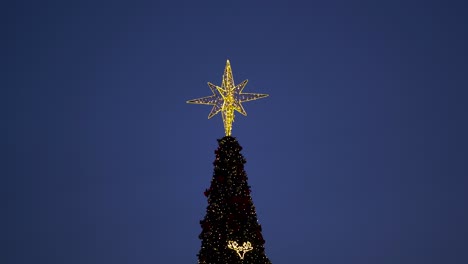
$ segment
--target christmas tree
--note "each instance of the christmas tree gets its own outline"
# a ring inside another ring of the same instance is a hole
[[[226,136],[218,140],[219,147],[215,152],[214,171],[210,186],[204,193],[208,200],[208,205],[205,217],[200,222],[202,231],[199,237],[202,243],[198,256],[198,263],[203,264],[271,264],[270,260],[266,257],[261,225],[258,223],[256,211],[250,194],[251,192],[244,166],[246,160],[240,152],[242,148],[235,138],[231,136],[232,126],[234,119],[234,110],[246,115],[241,103],[266,97],[267,94],[241,93],[247,83],[247,79],[237,86],[235,86],[229,61],[227,62],[221,87],[208,83],[213,95],[188,101],[188,103],[214,105],[208,117],[209,119],[221,111]]]
[[[198,255],[199,259],[198,263],[208,264],[235,263],[262,264],[271,263],[268,259],[265,254],[261,225],[258,223],[255,208],[250,193],[251,191],[247,181],[247,175],[243,168],[246,161],[240,152],[242,148],[234,137],[227,136],[218,140],[219,146],[215,152],[216,156],[214,163],[214,171],[210,188],[205,191],[205,194],[208,198],[208,204],[206,216],[200,223],[202,227],[202,231],[199,237],[202,241],[201,249]]]

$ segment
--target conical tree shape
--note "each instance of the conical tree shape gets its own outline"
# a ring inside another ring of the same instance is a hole
[[[204,219],[200,221],[202,231],[199,237],[202,243],[198,256],[198,263],[203,264],[272,264],[265,254],[264,243],[261,226],[258,222],[255,208],[250,193],[250,187],[247,182],[248,178],[244,168],[246,161],[240,152],[242,148],[234,137],[227,136],[218,140],[219,147],[215,152],[214,171],[210,188],[205,191],[208,201],[207,213]]]

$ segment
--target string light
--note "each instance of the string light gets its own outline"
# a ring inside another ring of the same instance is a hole
[[[241,93],[249,80],[245,80],[241,83],[235,86],[229,60],[227,60],[226,66],[224,71],[222,83],[221,87],[215,85],[209,82],[208,85],[211,90],[213,95],[187,101],[187,103],[195,104],[214,105],[208,117],[208,120],[221,111],[226,135],[230,137],[232,129],[232,124],[234,121],[234,109],[246,117],[247,114],[241,103],[244,102],[260,99],[268,96],[268,94],[248,93]]]

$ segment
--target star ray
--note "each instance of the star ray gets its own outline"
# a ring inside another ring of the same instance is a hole
[[[241,101],[235,101],[234,104],[234,109],[240,113],[245,116],[247,116],[247,114],[245,110],[240,102]]]
[[[238,100],[241,102],[246,102],[260,99],[268,96],[268,94],[250,93],[242,93],[238,95]]]
[[[194,104],[214,105],[216,105],[219,98],[214,95],[210,96],[194,99],[187,101],[187,103]]]
[[[242,94],[242,92],[248,82],[248,80],[244,80],[243,82],[235,86],[234,90],[236,94]]]

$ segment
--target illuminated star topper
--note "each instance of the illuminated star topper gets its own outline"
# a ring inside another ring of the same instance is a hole
[[[241,103],[244,102],[260,99],[268,96],[268,94],[248,93],[241,93],[249,80],[245,80],[241,83],[235,86],[229,60],[227,60],[226,66],[224,71],[222,83],[221,87],[215,85],[209,82],[208,85],[211,90],[213,95],[187,101],[187,103],[195,104],[214,105],[207,119],[209,119],[221,111],[224,125],[225,132],[226,136],[231,136],[232,124],[234,121],[234,109],[245,116],[247,115]]]

